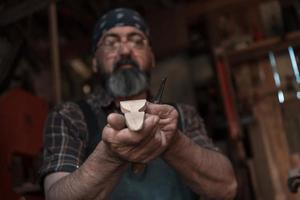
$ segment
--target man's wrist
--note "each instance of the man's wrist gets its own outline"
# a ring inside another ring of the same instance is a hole
[[[105,142],[101,141],[98,145],[96,149],[96,151],[100,151],[101,152],[100,155],[101,159],[111,163],[118,164],[124,164],[127,162],[121,158],[115,153],[112,151],[111,150],[107,144]]]
[[[166,150],[163,155],[166,159],[171,156],[176,155],[178,151],[181,151],[185,149],[189,144],[189,139],[180,131],[179,130],[172,140],[170,144]]]

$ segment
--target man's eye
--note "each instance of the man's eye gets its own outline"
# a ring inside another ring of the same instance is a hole
[[[134,36],[136,37],[132,37],[130,40],[134,45],[139,47],[144,46],[144,39],[143,38],[139,36]]]
[[[111,37],[107,37],[103,42],[103,46],[109,47],[113,47],[117,45],[118,41],[116,38]]]
[[[107,41],[106,40],[104,44],[106,45],[104,46],[115,46],[117,42],[116,40],[108,40]]]

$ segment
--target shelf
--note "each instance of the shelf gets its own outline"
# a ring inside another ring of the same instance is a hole
[[[285,35],[285,37],[274,37],[250,44],[247,48],[239,50],[228,51],[226,52],[225,50],[225,55],[227,58],[229,63],[234,65],[247,60],[255,60],[259,57],[265,56],[271,51],[276,52],[281,51],[286,49],[290,46],[295,46],[300,45],[300,31],[296,31],[298,32],[292,32]]]

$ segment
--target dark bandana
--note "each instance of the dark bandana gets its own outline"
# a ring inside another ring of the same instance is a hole
[[[114,27],[127,26],[131,26],[136,28],[143,32],[145,35],[149,37],[149,29],[143,18],[142,18],[140,14],[133,10],[126,8],[119,8],[112,10],[102,16],[97,22],[94,29],[93,36],[92,51],[95,52],[97,47],[97,43],[104,33]]]

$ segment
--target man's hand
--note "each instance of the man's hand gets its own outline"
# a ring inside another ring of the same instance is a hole
[[[107,145],[111,155],[122,159],[126,161],[133,162],[146,163],[156,157],[161,153],[164,148],[162,144],[162,140],[159,133],[159,126],[158,128],[159,121],[159,117],[152,115],[146,115],[143,127],[140,131],[136,132],[132,131],[125,127],[125,119],[123,115],[113,113],[108,116],[108,125],[104,128],[102,138],[103,142]]]
[[[172,106],[164,104],[155,104],[148,102],[147,107],[145,112],[149,114],[158,116],[160,120],[159,121],[159,128],[163,143],[166,148],[177,139],[178,134],[178,119],[179,115],[176,109]]]
[[[105,143],[109,148],[107,148],[111,151],[111,155],[115,156],[122,159],[126,161],[133,162],[146,163],[152,160],[157,157],[163,152],[164,152],[171,142],[176,138],[177,132],[177,128],[178,114],[175,108],[171,106],[167,105],[160,105],[156,104],[148,103],[146,111],[146,115],[143,128],[137,132],[131,131],[125,127],[125,119],[123,115],[117,114],[110,114],[108,117],[108,125],[104,128],[102,138]]]

